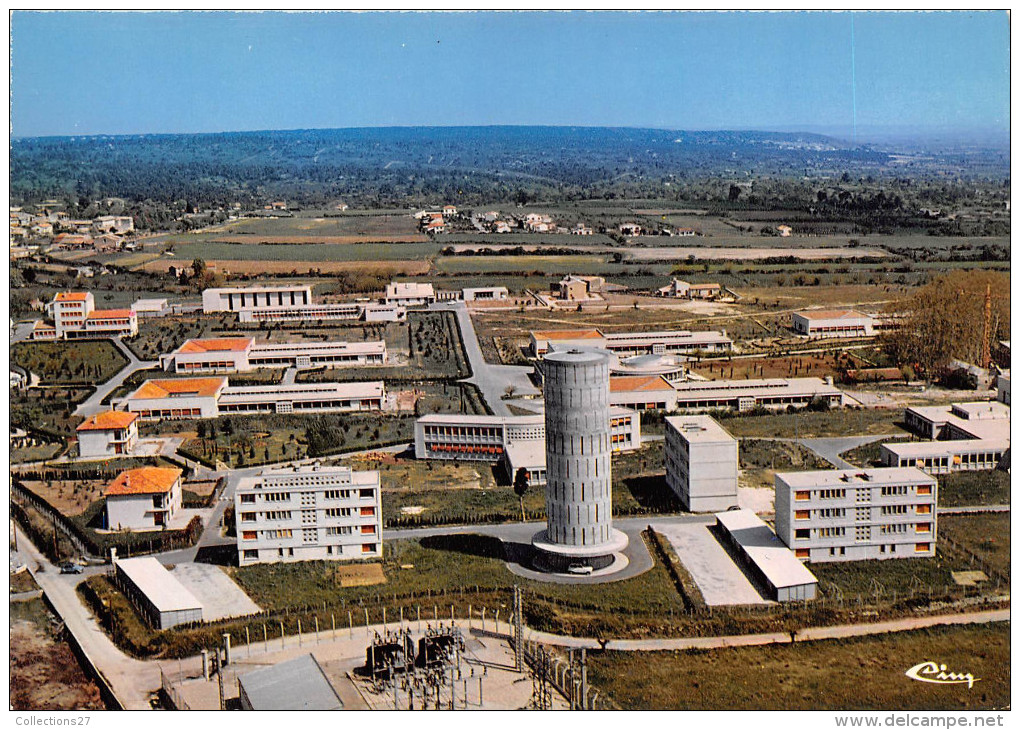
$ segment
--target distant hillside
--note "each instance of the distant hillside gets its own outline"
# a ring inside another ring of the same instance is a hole
[[[184,200],[204,205],[282,196],[298,204],[315,205],[340,197],[353,199],[368,197],[380,204],[431,198],[457,199],[461,201],[548,197],[597,197],[657,193],[667,182],[720,178],[744,179],[747,174],[787,177],[839,175],[844,172],[882,176],[890,163],[889,153],[818,134],[744,131],[682,131],[647,129],[566,127],[448,127],[273,131],[241,133],[30,138],[11,141],[11,197],[28,202],[58,195],[95,199],[112,195],[130,200]]]

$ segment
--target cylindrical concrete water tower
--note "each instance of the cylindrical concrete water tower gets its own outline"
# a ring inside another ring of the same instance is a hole
[[[628,539],[625,534],[612,528],[611,455],[609,412],[609,355],[600,350],[573,349],[551,352],[544,359],[543,371],[546,430],[546,459],[547,483],[545,488],[547,528],[534,537],[533,545],[539,552],[537,562],[541,568],[558,572],[581,572],[605,568],[613,563],[613,555],[626,547]]]

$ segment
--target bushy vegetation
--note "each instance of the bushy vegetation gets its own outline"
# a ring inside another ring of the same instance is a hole
[[[104,383],[128,364],[127,358],[109,341],[101,340],[79,341],[71,345],[60,342],[20,342],[11,347],[11,362],[38,375],[42,384],[51,385],[92,385]]]

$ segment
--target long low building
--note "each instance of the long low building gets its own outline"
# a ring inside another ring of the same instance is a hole
[[[115,578],[120,588],[153,628],[163,630],[184,624],[199,622],[203,620],[203,605],[185,586],[154,557],[138,557],[126,559],[113,559]]]
[[[806,310],[791,313],[791,321],[792,329],[798,334],[815,338],[834,338],[865,337],[874,336],[873,316],[850,310]]]
[[[834,386],[829,378],[824,379],[808,377],[801,378],[695,381],[688,381],[674,384],[675,394],[675,409],[683,411],[695,411],[727,408],[742,411],[749,411],[759,407],[771,409],[806,406],[817,400],[824,401],[829,407],[839,407],[847,404],[846,395]]]
[[[888,467],[916,467],[929,474],[938,475],[962,471],[990,470],[997,468],[1010,448],[1009,440],[975,439],[971,440],[906,442],[881,443],[880,463]]]
[[[667,331],[620,333],[605,333],[595,328],[591,329],[536,331],[530,333],[530,351],[534,357],[542,357],[552,348],[568,348],[579,347],[604,349],[621,357],[652,354],[680,354],[725,352],[732,349],[733,342],[724,331]]]
[[[326,303],[239,310],[237,320],[241,323],[278,323],[289,322],[312,323],[320,321],[379,322],[406,322],[406,309],[403,305],[354,302],[355,303]]]
[[[211,288],[203,290],[203,311],[207,314],[221,312],[237,312],[248,309],[308,305],[312,303],[312,294],[311,287],[307,285],[292,285],[290,286],[267,286],[224,288]]]
[[[320,342],[280,343],[256,342],[254,338],[229,338],[189,339],[172,353],[159,357],[163,370],[182,373],[219,372],[243,372],[262,367],[336,367],[382,365],[386,363],[386,347],[384,341],[364,342]]]
[[[227,377],[209,377],[148,380],[121,402],[125,410],[137,413],[142,420],[212,418],[231,413],[280,413],[340,411],[382,411],[386,397],[385,384],[381,381],[342,383],[300,383],[288,385],[248,386],[230,386]]]
[[[716,514],[717,527],[732,547],[756,582],[766,588],[772,599],[781,602],[815,599],[817,592],[817,579],[801,562],[795,555],[759,517],[749,510],[739,509]]]
[[[420,459],[462,460],[499,462],[511,479],[521,467],[528,470],[530,483],[534,486],[545,484],[545,415],[540,413],[535,415],[501,416],[450,414],[432,414],[419,418],[415,425],[415,455]],[[612,451],[627,451],[639,448],[642,444],[639,414],[625,408],[613,407],[610,411],[610,438]]]

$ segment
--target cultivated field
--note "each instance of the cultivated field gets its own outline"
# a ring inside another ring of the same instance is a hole
[[[419,276],[427,274],[431,265],[426,261],[415,260],[373,261],[290,260],[226,259],[211,259],[205,263],[215,265],[219,271],[226,272],[233,275],[255,275],[259,274],[328,275],[344,272],[365,272],[387,277],[406,276]],[[151,260],[140,267],[142,271],[155,272],[168,272],[171,266],[180,266],[180,261],[161,258],[157,260]],[[118,264],[126,265],[123,261]]]

